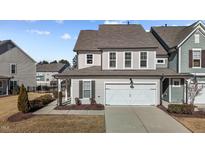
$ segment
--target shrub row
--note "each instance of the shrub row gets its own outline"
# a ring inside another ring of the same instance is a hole
[[[194,112],[194,108],[195,108],[193,104],[169,104],[168,107],[168,112],[172,113],[181,114],[192,114]]]
[[[32,111],[32,112],[37,110],[45,106],[55,100],[50,94],[46,94],[44,95],[43,95],[34,99],[34,100],[29,101],[30,107],[30,111]]]

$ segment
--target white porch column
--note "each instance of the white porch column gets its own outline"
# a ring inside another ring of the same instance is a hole
[[[66,83],[65,90],[65,101],[69,100],[68,99],[68,92],[67,94],[68,90],[68,80],[66,79],[65,85]]]
[[[58,92],[62,91],[61,90],[61,79],[58,79]]]

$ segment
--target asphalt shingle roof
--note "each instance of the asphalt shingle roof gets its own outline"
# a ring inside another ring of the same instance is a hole
[[[59,72],[60,73],[62,71],[66,68],[66,64],[58,63],[54,63],[52,64],[37,64],[36,67],[36,71],[39,72]]]
[[[70,71],[65,71],[60,74],[54,76],[57,76],[55,77],[72,76],[107,76],[142,76],[149,76],[161,77],[162,75],[171,76],[175,76],[190,75],[188,74],[179,74],[174,71],[174,70],[167,68],[158,68],[155,70],[102,70],[100,66],[94,66],[90,67],[81,69],[78,69]]]

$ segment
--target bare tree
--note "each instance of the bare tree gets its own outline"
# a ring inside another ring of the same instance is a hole
[[[188,101],[192,104],[194,104],[194,103],[196,96],[197,96],[201,93],[200,92],[203,88],[203,86],[199,86],[198,80],[197,79],[195,75],[188,84],[188,97],[190,101]]]

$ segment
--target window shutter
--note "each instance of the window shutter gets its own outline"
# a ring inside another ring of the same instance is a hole
[[[95,98],[95,82],[96,81],[92,80],[92,90],[91,88],[92,94],[92,98]]]
[[[193,50],[189,50],[189,68],[192,68],[192,62],[193,58],[192,55],[193,57],[192,51]]]
[[[202,54],[201,58],[202,57],[201,59],[202,67],[205,68],[205,49],[204,51],[203,49],[201,54]]]
[[[80,99],[84,97],[82,96],[83,94],[83,81],[81,79],[79,82],[79,97]]]

